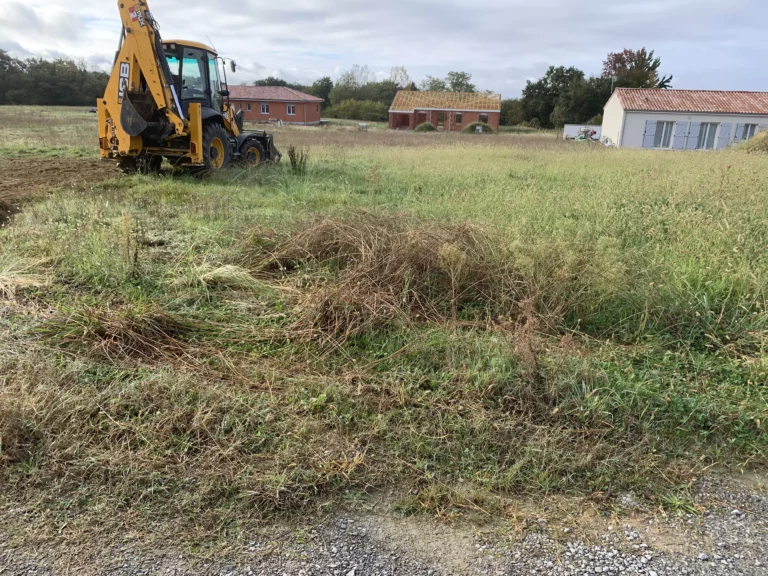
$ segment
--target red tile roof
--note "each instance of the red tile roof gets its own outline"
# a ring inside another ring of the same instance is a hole
[[[673,112],[688,113],[712,113],[737,114],[768,115],[768,92],[709,91],[703,90],[673,90],[617,88],[616,94],[624,110],[631,111]]]
[[[267,86],[229,86],[230,98],[234,100],[273,101],[286,102],[302,102],[323,103],[323,99],[285,87]]]

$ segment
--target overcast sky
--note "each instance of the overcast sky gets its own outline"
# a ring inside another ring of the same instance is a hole
[[[626,47],[654,49],[662,59],[662,73],[674,75],[674,88],[700,89],[768,90],[768,43],[765,32],[768,0],[387,0],[375,2],[356,0],[182,0],[150,0],[149,4],[165,39],[181,38],[212,42],[221,54],[236,59],[240,70],[229,83],[237,84],[272,75],[307,84],[325,74],[334,78],[353,64],[366,64],[381,77],[388,77],[391,66],[404,65],[417,82],[427,74],[442,76],[452,70],[471,72],[477,87],[502,93],[506,97],[518,96],[526,80],[541,76],[549,65],[575,65],[589,74],[598,74],[606,54]],[[53,1],[49,0],[0,0],[0,47],[16,56],[73,57],[108,70],[116,48],[120,26],[116,0]]]

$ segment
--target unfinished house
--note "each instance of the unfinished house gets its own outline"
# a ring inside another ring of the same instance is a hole
[[[460,131],[468,125],[478,122],[486,122],[497,132],[499,128],[501,112],[501,94],[410,91],[403,90],[398,92],[389,111],[389,129],[412,130],[420,124],[429,122],[439,129],[450,131]]]

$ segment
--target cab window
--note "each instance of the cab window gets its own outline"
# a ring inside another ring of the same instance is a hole
[[[182,100],[207,100],[206,72],[207,60],[203,51],[198,49],[190,48],[184,48],[183,59],[181,68],[182,90]]]
[[[216,110],[223,111],[223,98],[220,93],[221,89],[221,84],[218,73],[217,60],[212,54],[208,54],[209,73],[210,83],[210,88],[212,96],[212,107]]]

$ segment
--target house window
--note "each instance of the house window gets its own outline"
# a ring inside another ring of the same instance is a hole
[[[457,113],[456,116],[456,124],[457,126],[462,124],[463,113]]]
[[[247,111],[251,111],[251,104],[249,103],[246,104],[247,110]],[[242,108],[242,103],[241,105],[241,110]]]
[[[287,114],[290,116],[294,116],[296,113],[296,109],[295,105],[291,104],[290,104],[288,105],[287,106]]]
[[[741,137],[741,140],[746,141],[754,137],[758,126],[755,124],[745,124],[742,134],[737,134],[737,138]]]
[[[712,150],[715,146],[715,139],[718,126],[718,123],[701,123],[700,131],[696,149]]]
[[[320,107],[319,103],[316,107],[316,111],[318,112],[320,111]]]
[[[486,114],[480,114],[479,119],[480,122],[488,124],[488,115]]]
[[[261,114],[269,114],[269,104],[267,103],[262,103],[261,106]]]
[[[656,126],[656,130],[654,140],[654,148],[670,148],[672,136],[674,132],[674,122],[658,121]]]

